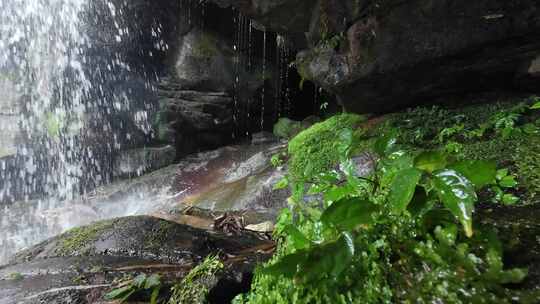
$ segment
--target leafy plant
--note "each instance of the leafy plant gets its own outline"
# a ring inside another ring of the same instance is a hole
[[[473,212],[478,190],[497,182],[496,164],[492,161],[455,160],[444,151],[436,150],[417,151],[400,146],[396,131],[387,132],[373,144],[373,149],[378,155],[378,161],[373,173],[367,176],[359,176],[354,162],[350,157],[358,137],[352,136],[354,130],[342,130],[339,136],[342,140],[332,148],[339,154],[340,166],[323,170],[305,170],[302,179],[288,179],[294,195],[289,199],[290,208],[283,211],[278,221],[275,233],[280,242],[277,255],[266,267],[259,270],[251,293],[237,298],[235,303],[331,303],[432,302],[465,303],[474,302],[509,303],[516,292],[504,288],[503,284],[520,282],[526,275],[526,269],[505,270],[502,266],[502,248],[491,232],[473,225]],[[306,155],[304,165],[309,166],[310,155]],[[305,149],[311,149],[309,141],[304,141]]]
[[[505,168],[506,169],[501,169],[497,171],[496,178],[496,182],[491,186],[491,190],[495,193],[494,201],[502,203],[506,205],[512,205],[518,202],[519,198],[514,195],[510,193],[505,193],[504,189],[505,190],[514,189],[518,186],[518,183],[515,176],[509,173],[509,170]]]
[[[150,304],[157,304],[157,301],[161,287],[162,287],[160,275],[155,274],[148,276],[145,274],[141,274],[133,279],[123,286],[115,289],[105,295],[105,300],[118,300],[122,303],[128,300],[137,293],[146,292],[150,292]]]

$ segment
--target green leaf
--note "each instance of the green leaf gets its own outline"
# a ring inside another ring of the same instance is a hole
[[[477,200],[477,196],[472,183],[466,178],[455,170],[447,169],[434,172],[433,182],[439,197],[445,206],[447,208],[458,218],[465,230],[466,236],[471,237],[473,233],[472,228],[472,215],[474,204]]]
[[[523,128],[524,133],[531,135],[540,133],[540,128],[539,128],[535,125],[531,123],[528,123],[524,125]]]
[[[497,170],[496,177],[497,180],[500,180],[507,176],[509,171],[507,168],[505,168]]]
[[[422,175],[421,171],[415,168],[410,168],[398,172],[391,185],[390,186],[389,201],[393,210],[398,213],[404,212],[411,201],[415,192],[417,184],[418,184]]]
[[[499,181],[499,185],[504,188],[513,188],[517,186],[518,184],[518,183],[515,179],[515,177],[511,175],[508,175],[504,177]]]
[[[512,205],[516,204],[519,200],[520,199],[512,194],[504,194],[502,197],[502,203],[506,205]]]
[[[473,183],[477,190],[487,185],[495,183],[496,173],[497,175],[496,164],[494,161],[474,161],[466,160],[468,161],[463,161],[453,164],[448,168],[453,169],[460,173]]]
[[[129,285],[115,289],[108,293],[104,296],[106,300],[111,300],[126,299],[130,296],[136,291],[134,287],[135,286]]]
[[[282,258],[276,263],[270,266],[264,268],[259,272],[262,274],[277,276],[281,275],[288,278],[293,278],[296,274],[298,270],[299,265],[303,264],[307,260],[308,256],[307,255],[307,251],[297,251],[296,253],[287,255]]]
[[[147,279],[147,276],[144,274],[140,274],[142,275],[138,275],[133,281],[132,285],[137,287],[138,288],[143,288]]]
[[[336,226],[339,230],[346,231],[352,230],[361,225],[368,225],[374,223],[374,216],[379,210],[378,206],[368,201],[355,198],[348,199],[343,199],[334,203],[328,208],[324,212],[321,217],[321,220],[324,224]]]
[[[535,109],[540,109],[540,102],[537,102],[531,106],[530,109],[537,110]]]
[[[300,231],[294,226],[292,225],[288,225],[284,228],[284,232],[287,233],[288,237],[289,237],[293,247],[296,249],[304,249],[309,247],[311,243],[311,241]]]
[[[274,190],[278,190],[287,188],[289,184],[288,178],[285,176],[276,183],[273,188]]]
[[[154,274],[152,275],[146,279],[144,287],[146,289],[151,289],[161,285],[161,279],[159,275],[158,274]]]
[[[386,134],[378,138],[374,145],[374,148],[375,152],[381,156],[384,156],[392,152],[397,142],[397,131],[395,128]]]
[[[425,151],[416,157],[414,161],[414,166],[419,169],[426,171],[430,173],[445,168],[448,162],[447,157],[445,153],[441,151]]]
[[[159,285],[158,287],[154,288],[152,291],[150,302],[150,304],[157,304],[157,300],[159,295],[160,289]]]

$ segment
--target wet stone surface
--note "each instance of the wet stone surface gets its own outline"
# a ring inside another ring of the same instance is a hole
[[[115,286],[115,280],[135,276],[142,273],[148,274],[157,273],[162,277],[162,283],[169,286],[177,282],[209,254],[220,254],[226,270],[218,275],[214,288],[221,286],[235,286],[239,288],[248,281],[255,264],[266,260],[274,245],[271,241],[262,240],[257,234],[246,232],[234,238],[229,237],[222,233],[210,232],[151,217],[142,216],[124,218],[98,223],[85,227],[76,229],[40,244],[15,256],[9,265],[0,268],[0,303],[101,303],[103,295]],[[227,293],[226,289],[210,291],[217,293]]]

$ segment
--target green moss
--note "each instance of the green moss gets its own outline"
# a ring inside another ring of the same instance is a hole
[[[175,285],[172,289],[173,294],[168,303],[171,304],[192,304],[207,303],[206,298],[209,292],[209,290],[216,282],[216,274],[222,270],[224,266],[217,256],[209,256],[199,265],[192,269],[180,283]]]
[[[293,137],[303,130],[305,128],[302,123],[302,122],[292,120],[288,118],[280,118],[276,124],[274,126],[273,130],[273,134],[278,137],[286,139],[289,139]]]
[[[341,132],[347,129],[355,131],[360,124],[366,120],[365,117],[353,114],[342,114],[333,117],[323,122],[316,124],[300,133],[290,141],[288,151],[290,156],[289,165],[289,172],[293,178],[302,180],[306,176],[311,176],[329,169],[337,163],[340,159],[340,153],[338,146],[342,143]]]
[[[91,243],[96,241],[103,232],[110,229],[114,226],[114,221],[101,221],[88,226],[76,228],[70,230],[61,236],[56,253],[63,256],[73,254],[82,254],[86,246]]]

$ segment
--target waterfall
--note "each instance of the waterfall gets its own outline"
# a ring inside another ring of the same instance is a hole
[[[0,263],[16,250],[32,244],[82,222],[82,214],[75,212],[69,222],[60,224],[48,219],[47,211],[68,208],[71,200],[111,180],[113,156],[120,150],[153,135],[149,121],[153,105],[149,101],[154,91],[155,73],[132,64],[128,59],[130,50],[125,45],[142,34],[139,30],[128,25],[129,20],[123,16],[129,8],[129,1],[87,0],[0,0],[0,88],[9,88],[10,94],[0,98],[0,119],[10,116],[9,136],[0,136],[0,146],[8,145],[9,149],[0,149],[0,250]],[[161,37],[161,24],[156,24],[146,30],[153,36],[151,49],[142,56],[154,57],[155,53],[167,48]]]

